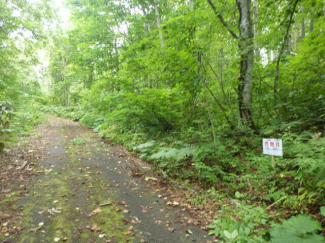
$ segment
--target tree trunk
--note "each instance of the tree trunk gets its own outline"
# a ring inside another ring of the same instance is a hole
[[[278,84],[280,73],[280,64],[281,58],[285,50],[285,47],[288,46],[290,36],[289,33],[290,32],[290,28],[293,22],[293,17],[299,0],[295,0],[292,4],[293,4],[290,15],[288,24],[285,35],[282,42],[282,45],[277,58],[276,68],[276,72],[274,82],[273,93],[274,91],[274,105],[278,104],[277,103],[277,100]]]
[[[149,28],[148,23],[147,21],[144,21],[144,36],[147,37],[149,32]],[[144,6],[140,5],[141,7],[142,13],[143,11],[143,16],[147,17],[145,16],[147,16],[147,12]]]
[[[309,31],[312,32],[314,28],[314,20],[312,19],[311,18],[310,23]]]
[[[189,5],[192,12],[194,9],[194,1],[193,0],[189,0]]]
[[[252,108],[252,76],[254,64],[254,52],[253,29],[253,24],[251,18],[251,10],[250,8],[251,0],[236,0],[237,5],[239,12],[240,17],[239,20],[239,36],[230,28],[219,11],[217,9],[211,0],[207,0],[207,1],[222,24],[227,30],[235,39],[239,40],[239,44],[238,44],[241,57],[240,64],[240,71],[238,89],[238,100],[239,120],[239,124],[247,126],[252,129],[256,131],[257,130],[255,126],[253,121]]]
[[[93,81],[94,64],[91,64],[89,71],[88,81],[87,88],[90,89],[92,85]]]
[[[258,13],[257,4],[258,0],[253,0],[253,34],[255,38],[259,36],[258,27]],[[254,45],[256,60],[259,61],[260,59],[260,55],[259,46],[256,40],[254,41]]]
[[[161,23],[159,11],[158,7],[157,0],[152,1],[154,2],[155,13],[156,17],[156,23],[158,30],[160,41],[161,41],[160,46],[163,47],[164,45],[164,39],[161,29],[160,24],[161,26]]]
[[[69,92],[70,87],[69,84],[66,84],[65,87],[65,106],[68,107],[69,107],[70,104],[69,99],[69,94],[70,90]]]
[[[214,124],[212,115],[210,109],[210,105],[208,99],[207,91],[205,91],[205,101],[208,114],[210,122],[212,132],[213,142],[216,143],[216,137]]]
[[[251,0],[237,0],[237,6],[240,14],[239,19],[239,30],[240,34],[239,39],[239,49],[241,54],[240,67],[240,71],[238,89],[238,103],[239,115],[241,122],[254,130],[256,130],[253,120],[252,111],[252,76],[254,64],[254,52],[253,33],[251,16],[251,12],[250,8]]]
[[[301,33],[300,38],[305,38],[305,17],[303,17],[301,21]],[[301,12],[304,12],[304,10],[305,9],[301,8]]]

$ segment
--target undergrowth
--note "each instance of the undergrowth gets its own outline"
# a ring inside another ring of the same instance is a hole
[[[95,109],[90,109],[86,112],[79,108],[43,107],[43,111],[78,121],[94,129],[101,137],[109,139],[113,142],[122,144],[142,158],[155,165],[158,172],[163,171],[163,175],[183,183],[187,182],[189,186],[198,186],[204,189],[205,195],[217,201],[222,207],[219,213],[224,217],[216,217],[210,228],[210,233],[229,242],[257,242],[268,241],[278,243],[281,236],[288,237],[293,234],[296,241],[284,241],[288,242],[323,242],[324,238],[319,235],[324,224],[324,216],[325,194],[325,139],[320,132],[308,131],[299,132],[296,128],[300,123],[283,124],[280,130],[275,133],[266,128],[262,131],[265,137],[276,136],[283,139],[285,152],[283,157],[278,157],[274,166],[269,156],[262,155],[261,142],[261,136],[227,129],[221,127],[216,132],[216,136],[211,143],[210,131],[199,130],[192,128],[178,128],[163,132],[166,127],[153,125],[149,131],[143,124],[148,121],[139,122],[142,114],[137,114],[136,110],[131,113],[124,111],[99,112]],[[298,231],[303,223],[315,225],[304,231]],[[196,200],[199,205],[205,200]]]
[[[3,147],[9,146],[14,142],[16,142],[17,137],[21,137],[28,136],[37,124],[43,123],[46,119],[45,114],[39,110],[37,104],[27,102],[23,105],[17,107],[12,103],[8,101],[0,102],[0,152],[5,148]]]

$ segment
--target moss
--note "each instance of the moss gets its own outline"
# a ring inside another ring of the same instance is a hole
[[[67,156],[69,156],[63,170],[50,172],[49,175],[45,175],[32,189],[33,193],[19,203],[25,207],[23,211],[25,217],[23,220],[23,226],[26,230],[21,232],[19,240],[23,242],[53,242],[55,237],[66,237],[68,242],[104,242],[108,239],[113,239],[117,242],[121,243],[133,241],[134,237],[127,230],[129,226],[123,224],[123,220],[124,216],[122,212],[116,212],[113,206],[101,207],[102,212],[92,216],[88,215],[98,207],[97,202],[104,202],[108,200],[108,196],[112,201],[118,197],[112,192],[107,192],[105,187],[102,182],[102,178],[98,176],[92,177],[94,171],[91,170],[90,176],[84,177],[85,174],[80,172],[80,167],[82,163],[76,158],[81,157],[89,157],[93,151],[101,151],[103,147],[99,145],[93,146],[89,145],[92,139],[89,133],[78,134],[85,140],[85,145],[71,146],[70,139],[64,139],[65,147],[68,151]],[[44,210],[53,208],[62,208],[62,213],[52,215],[38,213]],[[43,228],[39,230],[37,234],[28,230],[37,227],[40,222],[44,222]],[[93,232],[89,229],[96,224],[102,231]],[[101,233],[108,235],[103,238],[98,238]],[[62,133],[63,137],[68,136],[63,129]],[[80,207],[80,212],[75,208]],[[59,202],[53,203],[56,199]],[[105,190],[105,194],[101,193]]]
[[[11,196],[7,198],[2,200],[1,202],[0,200],[0,204],[8,203],[9,202],[13,202],[17,200],[16,196],[14,196],[20,193],[17,191],[13,191],[15,192],[11,192]]]
[[[0,200],[0,204],[2,204],[15,201],[17,200],[17,198],[13,196],[10,197],[5,199],[4,198],[1,202]]]

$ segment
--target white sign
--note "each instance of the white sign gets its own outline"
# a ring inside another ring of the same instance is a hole
[[[263,139],[263,154],[278,156],[283,156],[282,141],[282,139]]]

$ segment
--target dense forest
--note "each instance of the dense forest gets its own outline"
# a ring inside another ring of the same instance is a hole
[[[191,199],[196,204],[212,203],[225,217],[216,217],[210,228],[210,233],[229,242],[324,242],[325,208],[325,37],[325,2],[320,0],[117,0],[66,0],[63,7],[50,0],[1,0],[0,23],[0,150],[14,142],[14,137],[23,135],[48,113],[68,118],[90,127],[103,138],[121,144],[155,166],[157,172],[164,178],[191,188],[199,188],[200,193]],[[262,154],[262,138],[275,138],[283,140],[283,156],[272,161],[270,156]],[[63,14],[69,14],[69,21],[63,22]]]

